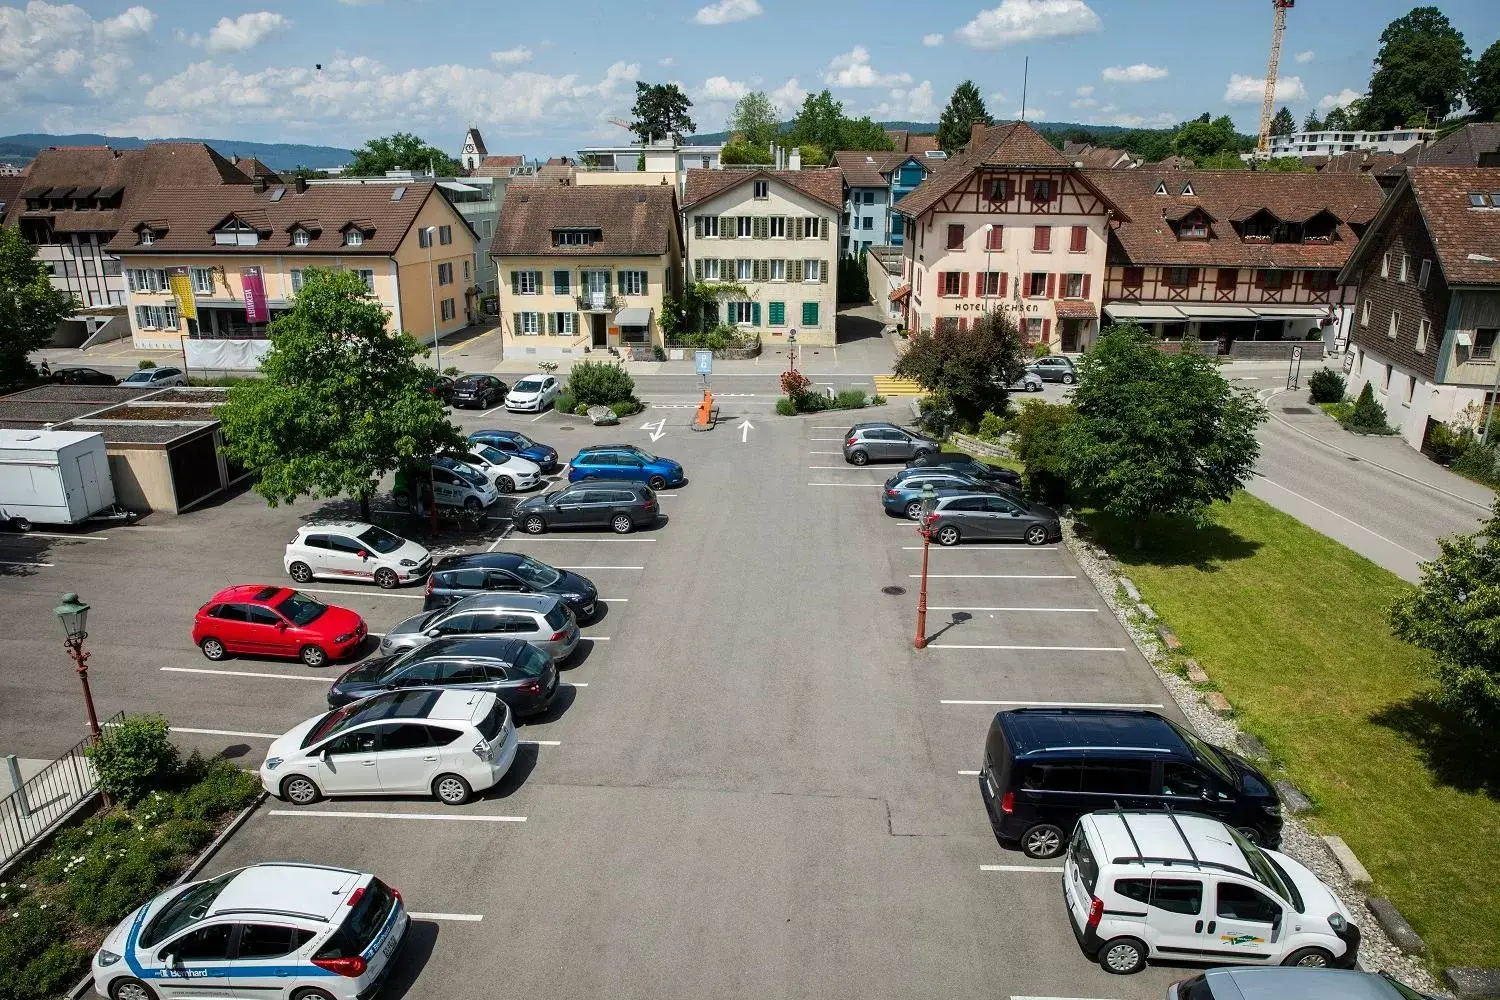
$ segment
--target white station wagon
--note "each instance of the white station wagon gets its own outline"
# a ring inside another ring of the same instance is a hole
[[[95,991],[111,1000],[168,1000],[190,997],[200,1000],[241,1000],[246,997],[291,997],[297,1000],[357,1000],[375,995],[390,969],[410,922],[398,893],[373,875],[345,869],[287,862],[258,864],[166,891],[127,917],[106,938],[91,963]]]
[[[301,526],[286,547],[284,554],[284,567],[293,580],[304,585],[317,578],[369,580],[386,589],[423,579],[431,569],[431,554],[425,547],[376,526],[359,522],[325,522]]]

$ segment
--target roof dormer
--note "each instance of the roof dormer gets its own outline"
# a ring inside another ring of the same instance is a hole
[[[316,220],[296,220],[285,228],[290,235],[290,244],[295,247],[306,247],[321,234],[321,223]]]
[[[1196,197],[1196,193],[1190,180],[1185,180],[1179,195],[1181,197]]]
[[[1154,194],[1158,196],[1168,196],[1169,194],[1164,180],[1159,180],[1155,190]]]
[[[260,228],[238,215],[231,214],[212,229],[215,246],[257,246],[262,238]]]
[[[368,239],[374,235],[375,230],[373,224],[368,220],[354,220],[344,225],[340,230],[343,245],[351,247],[362,246]]]
[[[136,225],[132,231],[136,232],[138,246],[150,246],[160,240],[167,233],[167,224],[165,220],[146,220]]]

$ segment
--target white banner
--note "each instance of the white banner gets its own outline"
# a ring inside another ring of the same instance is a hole
[[[183,341],[185,348],[188,367],[192,369],[209,369],[229,371],[256,371],[265,355],[271,350],[271,341],[267,339],[198,339],[188,338]]]

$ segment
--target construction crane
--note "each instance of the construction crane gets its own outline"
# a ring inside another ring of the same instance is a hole
[[[1270,132],[1275,100],[1275,93],[1286,21],[1286,12],[1295,5],[1295,0],[1272,0],[1275,13],[1271,49],[1257,144],[1257,157],[1268,157],[1270,149]]]

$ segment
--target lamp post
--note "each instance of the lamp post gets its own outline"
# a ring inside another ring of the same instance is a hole
[[[926,648],[926,630],[928,562],[932,530],[930,522],[934,512],[937,500],[936,492],[930,484],[924,484],[920,494],[921,510],[918,523],[918,529],[923,539],[922,560],[916,630],[913,646],[918,649]]]
[[[81,601],[76,593],[66,593],[54,611],[65,631],[65,646],[74,662],[82,687],[92,739],[97,743],[102,735],[93,702],[88,678],[87,665],[89,654],[82,645],[87,636],[86,621],[89,605]]]
[[[426,235],[430,301],[431,309],[431,317],[434,340],[435,361],[438,372],[442,372],[437,315],[435,300],[435,285],[436,277],[433,273],[433,267],[432,246],[436,239],[437,229],[433,226],[423,227],[422,232]]]

